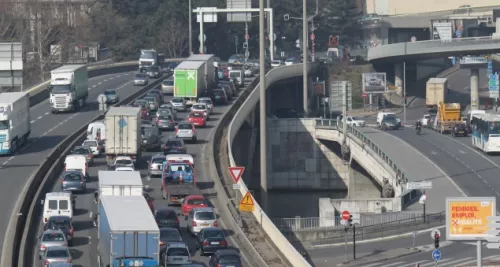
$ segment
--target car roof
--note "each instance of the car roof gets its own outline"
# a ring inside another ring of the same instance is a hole
[[[186,243],[182,242],[169,242],[167,245],[167,249],[170,248],[184,248],[188,249],[188,247]]]
[[[182,141],[182,139],[175,137],[170,137],[167,139],[167,143],[169,141]]]
[[[114,159],[116,160],[121,159],[126,159],[131,160],[131,157],[129,156],[118,156]]]
[[[204,199],[205,201],[205,197],[202,195],[187,195],[189,196],[185,197],[185,199]]]
[[[66,171],[65,171],[61,174],[65,175],[64,174],[76,173],[81,175],[82,174],[84,173],[80,170],[76,169],[71,169]]]
[[[223,232],[224,231],[220,228],[214,227],[205,227],[207,228],[203,228],[202,231],[208,231],[206,230],[211,231],[219,231]]]
[[[220,249],[216,251],[216,254],[221,255],[238,255],[239,257],[240,253],[236,250],[231,248],[228,248],[224,249]]]
[[[43,234],[49,234],[60,233],[64,233],[60,230],[58,229],[50,229],[43,231],[42,235]]]
[[[153,155],[152,158],[165,158],[166,160],[166,156],[162,154],[155,154],[157,155]]]
[[[175,209],[173,208],[168,207],[164,207],[162,208],[158,208],[154,211],[157,212],[161,211],[165,212],[163,211],[168,211],[173,212],[177,214]]]
[[[194,208],[193,211],[196,212],[215,212],[215,209],[211,207],[203,207],[201,208]]]
[[[85,146],[76,146],[72,149],[74,150],[79,149],[84,149],[89,150],[89,148]]]

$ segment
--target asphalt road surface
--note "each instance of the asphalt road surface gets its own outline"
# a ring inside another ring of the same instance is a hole
[[[97,247],[97,228],[93,227],[92,217],[97,211],[97,206],[94,202],[93,197],[93,193],[98,189],[98,180],[97,175],[99,170],[106,170],[106,163],[104,157],[94,159],[95,163],[89,170],[91,180],[87,185],[87,193],[78,195],[76,201],[76,211],[73,219],[75,229],[74,240],[74,244],[71,250],[73,254],[73,263],[75,267],[80,267],[97,266],[97,259],[96,255]],[[197,184],[204,193],[213,187],[212,177],[208,177],[203,169],[203,165],[201,161],[208,138],[224,113],[229,109],[231,105],[224,106],[216,106],[205,128],[197,128],[198,140],[196,144],[192,144],[186,143],[188,153],[193,155],[195,160]],[[154,199],[154,204],[155,208],[167,207],[166,201],[161,198],[160,188],[161,182],[161,178],[148,178],[146,161],[150,160],[151,156],[161,152],[143,152],[141,162],[136,166],[136,170],[140,171],[146,190]],[[200,263],[208,266],[209,256],[200,256],[195,247],[195,238],[186,232],[184,217],[180,216],[181,226],[181,233],[185,242],[189,245],[191,252],[193,262]],[[233,247],[234,243],[231,236],[234,232],[230,229],[224,229],[228,237],[229,245]],[[166,131],[162,133],[162,140],[167,140],[168,136],[173,136],[173,131]],[[177,113],[179,121],[185,120],[188,113]],[[75,121],[72,128],[76,129],[84,120]],[[53,191],[60,191],[60,181],[54,186]],[[242,256],[244,266],[250,266],[244,256]],[[34,254],[35,262],[39,265],[38,254]],[[169,101],[172,96],[164,96],[164,101]],[[40,220],[39,235],[42,230],[42,223]],[[246,85],[250,83],[252,79],[246,79]]]
[[[8,156],[0,157],[0,177],[2,177],[0,184],[0,214],[8,215],[0,218],[0,240],[4,240],[5,233],[12,210],[18,198],[23,197],[19,195],[26,183],[40,164],[59,142],[78,128],[85,122],[96,116],[98,112],[95,105],[90,107],[86,107],[81,112],[73,113],[51,114],[50,112],[48,99],[30,108],[31,118],[31,135],[29,139],[29,143],[16,152],[13,156]],[[119,90],[120,97],[123,98],[135,92],[138,88],[131,85],[134,72],[127,72],[128,73],[113,74],[96,77],[89,79],[89,94],[88,103],[95,102],[98,95],[106,89],[113,88]]]

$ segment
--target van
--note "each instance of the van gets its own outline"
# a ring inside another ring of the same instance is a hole
[[[73,170],[78,170],[82,171],[82,172],[88,181],[89,176],[88,169],[88,165],[87,161],[86,156],[82,155],[69,155],[65,157],[64,167],[64,171]]]
[[[73,214],[74,206],[74,195],[70,192],[51,192],[46,194],[45,199],[41,202],[44,206],[43,213],[43,218],[44,224],[48,222],[49,217],[54,216],[67,216],[72,218]]]
[[[87,134],[87,139],[94,139],[100,141],[107,139],[105,137],[106,130],[105,132],[105,126],[103,121],[96,121],[94,122],[93,122],[88,125]]]
[[[379,112],[377,115],[377,127],[380,127],[383,117],[387,115],[391,115],[396,117],[398,122],[400,122],[399,118],[397,118],[396,114],[392,112]]]
[[[244,81],[245,77],[244,72],[243,70],[234,70],[234,69],[229,71],[229,79],[236,78],[238,82],[238,85],[240,88],[244,86]]]
[[[232,100],[233,98],[233,94],[231,88],[230,89],[229,85],[225,84],[221,84],[220,87],[225,91],[226,95],[228,98],[228,100]]]

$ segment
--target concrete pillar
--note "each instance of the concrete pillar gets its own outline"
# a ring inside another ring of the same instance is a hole
[[[496,23],[496,31],[497,32],[493,33],[492,38],[495,39],[500,39],[500,19],[497,18]]]
[[[470,82],[471,102],[471,109],[469,110],[478,110],[479,108],[479,70],[477,69],[471,69],[470,72]]]
[[[401,63],[397,63],[393,66],[395,67],[395,72],[394,70],[395,75],[394,84],[397,89],[397,93],[400,95],[402,95],[403,82],[403,64]]]

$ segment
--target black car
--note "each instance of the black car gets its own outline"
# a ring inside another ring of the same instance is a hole
[[[227,248],[228,244],[227,239],[226,241],[225,235],[222,229],[218,228],[214,228],[205,228],[200,231],[197,235],[197,249],[200,249],[200,255],[202,256],[208,253],[215,253],[216,250]]]
[[[234,249],[220,249],[222,250],[218,250],[210,257],[209,266],[210,267],[217,267],[238,266],[242,266],[242,263],[240,255],[238,251]]]
[[[456,124],[452,129],[451,134],[453,137],[462,136],[467,137],[468,135],[468,131],[467,126],[463,123],[459,123],[461,124]]]
[[[170,242],[181,242],[183,241],[178,229],[170,227],[163,227],[161,228],[160,229],[160,248],[163,252],[166,248],[166,245]]]
[[[51,216],[45,225],[44,230],[59,230],[65,234],[66,238],[68,241],[68,245],[72,245],[73,237],[73,231],[74,231],[72,219],[68,216]]]
[[[219,105],[223,105],[227,104],[228,100],[226,96],[225,91],[222,89],[217,89],[212,91],[214,97],[212,99],[214,103]]]
[[[187,149],[182,139],[171,137],[166,142],[164,146],[164,155],[175,154],[185,154]]]
[[[383,130],[392,129],[396,130],[399,129],[400,125],[400,124],[395,117],[391,116],[384,116],[381,123],[381,129]]]
[[[176,212],[175,209],[169,208],[163,208],[161,209],[157,209],[154,214],[154,216],[159,228],[166,227],[178,228],[180,227],[179,222],[179,220]]]
[[[162,142],[160,135],[159,129],[157,127],[150,125],[142,125],[141,128],[141,135],[142,139],[141,144],[141,148],[145,150],[161,150]]]

